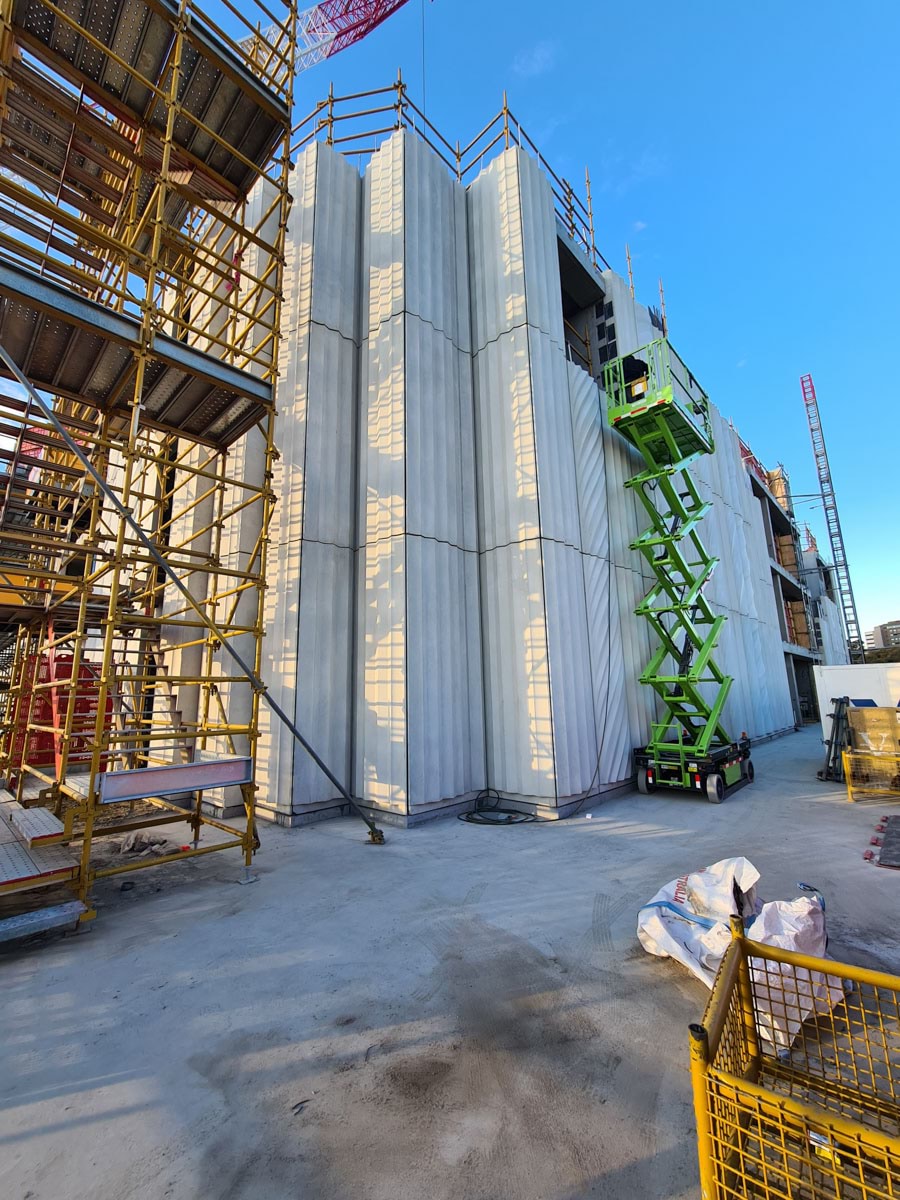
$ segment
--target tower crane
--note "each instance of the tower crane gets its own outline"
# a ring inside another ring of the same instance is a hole
[[[408,0],[321,0],[323,1],[299,13],[297,69],[300,72],[360,41],[405,4]]]
[[[860,663],[865,661],[864,648],[850,576],[845,547],[818,406],[815,388],[811,374],[801,376],[801,389],[806,411],[831,548],[849,655],[851,663]]]

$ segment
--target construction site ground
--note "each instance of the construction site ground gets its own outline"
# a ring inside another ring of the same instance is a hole
[[[848,804],[843,787],[815,780],[823,751],[817,726],[754,750],[757,781],[716,806],[683,794],[620,794],[565,822],[485,829],[449,819],[388,833],[386,846],[367,845],[362,823],[347,819],[294,830],[263,826],[257,883],[240,888],[237,857],[213,855],[106,880],[97,887],[98,919],[78,936],[46,935],[0,953],[4,1014],[0,1060],[0,1193],[8,1200],[488,1200],[579,1200],[583,1197],[693,1199],[699,1196],[686,1027],[701,1016],[708,993],[685,969],[645,954],[635,938],[636,911],[668,880],[726,856],[745,855],[759,868],[763,898],[792,897],[798,879],[818,885],[826,895],[833,956],[900,973],[900,874],[862,860],[876,821],[900,804]]]

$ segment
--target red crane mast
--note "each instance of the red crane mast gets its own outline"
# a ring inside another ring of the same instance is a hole
[[[350,46],[366,36],[405,4],[408,0],[324,0],[299,14],[298,71],[302,71]]]

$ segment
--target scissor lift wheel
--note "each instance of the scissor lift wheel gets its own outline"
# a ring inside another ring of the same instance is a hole
[[[716,772],[710,774],[705,778],[707,797],[710,803],[718,804],[723,802],[725,794],[725,783],[722,775]]]
[[[639,792],[643,795],[648,795],[655,791],[655,784],[651,783],[648,777],[648,773],[646,768],[639,768],[637,772],[637,787]]]

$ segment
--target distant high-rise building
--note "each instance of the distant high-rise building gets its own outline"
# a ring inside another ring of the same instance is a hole
[[[900,647],[900,620],[895,620],[876,626],[865,634],[866,649],[874,649]]]

